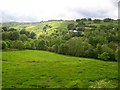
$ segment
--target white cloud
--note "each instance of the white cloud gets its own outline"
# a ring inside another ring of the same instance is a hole
[[[113,3],[113,0],[0,0],[0,11],[5,14],[2,14],[2,16],[7,20],[5,21],[10,21],[11,19],[15,21],[36,21],[52,19],[74,19],[78,18],[87,17],[97,18],[106,17],[117,18],[117,12],[118,10],[116,6],[118,0],[115,0]]]

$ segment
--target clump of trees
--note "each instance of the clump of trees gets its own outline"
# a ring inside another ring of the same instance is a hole
[[[3,41],[1,42],[0,43],[2,44],[2,48],[3,50],[10,49],[16,49],[21,50],[25,49],[36,50],[44,50],[53,52],[66,55],[70,55],[79,57],[94,58],[103,60],[108,61],[116,61],[117,59],[115,58],[116,54],[116,41],[120,40],[119,39],[117,34],[118,32],[118,28],[114,23],[112,24],[108,22],[114,21],[114,20],[107,18],[103,20],[103,22],[106,22],[110,24],[105,24],[105,25],[99,22],[102,22],[101,20],[97,19],[93,20],[90,18],[86,19],[84,18],[82,19],[78,19],[77,18],[76,23],[71,23],[66,26],[67,30],[63,30],[59,28],[59,29],[52,33],[51,34],[41,35],[37,38],[37,36],[35,32],[31,32],[24,29],[23,29],[19,31],[13,28],[6,27],[2,27],[2,37]],[[87,28],[85,27],[90,28],[90,23],[87,22],[100,23],[101,24],[97,27],[90,29],[91,30],[85,29]],[[47,25],[46,24],[43,28],[43,31],[46,32],[47,28],[52,28],[51,26]]]

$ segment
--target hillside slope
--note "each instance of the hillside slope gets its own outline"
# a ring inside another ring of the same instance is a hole
[[[61,55],[49,52],[44,51],[30,50],[25,50],[21,51],[12,51],[4,52],[2,53],[3,57],[2,63],[3,69],[2,74],[3,74],[2,78],[3,80],[2,85],[3,83],[3,88],[76,88],[74,87],[81,88],[113,88],[117,87],[117,79],[118,81],[117,74],[117,62],[108,62],[92,59],[85,58],[81,58],[69,56]]]

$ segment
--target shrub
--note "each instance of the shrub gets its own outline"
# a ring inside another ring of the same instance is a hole
[[[10,44],[13,44],[11,46],[12,48],[21,50],[25,48],[24,43],[21,41],[14,41]]]
[[[31,44],[28,42],[25,43],[25,48],[27,49],[31,49]]]
[[[7,49],[8,46],[6,42],[4,41],[2,41],[2,49]]]
[[[106,52],[101,53],[103,54],[98,54],[98,58],[103,60],[108,61],[110,57],[109,58],[109,54]]]
[[[23,35],[20,35],[20,40],[23,41],[27,41],[28,39],[28,38],[25,34],[21,34]]]
[[[68,46],[65,44],[61,44],[58,49],[58,53],[65,54],[67,54],[68,50]]]

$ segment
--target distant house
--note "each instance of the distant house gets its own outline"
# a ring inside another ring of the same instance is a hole
[[[70,32],[79,32],[76,30],[70,30]]]

